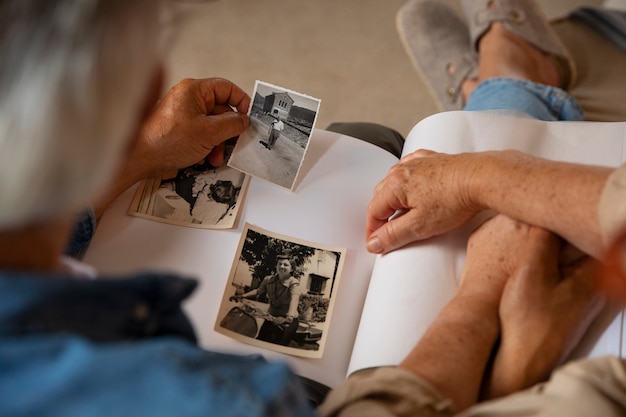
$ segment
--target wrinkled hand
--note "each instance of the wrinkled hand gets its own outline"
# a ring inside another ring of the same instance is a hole
[[[448,155],[426,150],[419,150],[404,157],[390,171],[385,179],[377,185],[367,211],[366,237],[368,251],[375,253],[385,253],[410,243],[444,233],[462,225],[481,209],[473,199],[469,189],[474,171],[480,164],[480,154],[470,154]],[[390,219],[398,210],[399,214]]]
[[[130,159],[136,166],[140,177],[150,177],[184,168],[208,159],[211,164],[218,166],[223,163],[223,143],[230,138],[236,137],[248,127],[249,119],[246,113],[250,104],[250,97],[241,89],[229,81],[218,78],[184,79],[171,88],[156,106],[143,126],[138,140],[131,152]]]

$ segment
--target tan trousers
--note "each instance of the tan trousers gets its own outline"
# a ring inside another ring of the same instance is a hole
[[[605,357],[596,359],[582,360],[572,362],[557,370],[548,382],[511,396],[477,405],[462,413],[458,417],[485,417],[489,416],[508,417],[518,416],[549,417],[558,417],[562,416],[575,417],[591,416],[614,417],[626,415],[626,361],[613,357]]]
[[[616,417],[626,415],[626,361],[613,357],[598,358],[574,361],[556,370],[549,381],[513,395],[478,404],[456,415],[451,410],[451,403],[427,382],[411,372],[399,368],[389,367],[363,371],[353,375],[343,384],[331,393],[318,410],[320,416],[325,417],[501,417]]]
[[[583,23],[571,18],[554,21],[552,26],[568,49],[577,67],[578,76],[573,88],[569,89],[570,94],[578,100],[585,113],[585,120],[592,121],[626,121],[626,58],[626,53],[597,32]]]

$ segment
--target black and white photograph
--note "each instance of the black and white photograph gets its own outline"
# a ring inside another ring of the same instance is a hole
[[[179,170],[173,176],[146,180],[140,183],[134,197],[129,210],[129,214],[165,223],[196,228],[213,229],[229,229],[235,226],[240,208],[242,204],[250,177],[244,173],[227,166],[215,167],[207,163],[203,163]]]
[[[313,358],[322,357],[328,329],[330,324],[335,297],[347,249],[313,243],[271,232],[245,223],[237,252],[235,256],[214,329],[218,332],[234,338],[242,342],[292,355]]]
[[[242,171],[293,191],[311,136],[319,110],[321,100],[257,80],[255,86],[249,111],[250,125],[240,136],[227,165]]]

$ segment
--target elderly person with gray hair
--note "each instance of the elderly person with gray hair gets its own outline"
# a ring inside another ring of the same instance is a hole
[[[249,122],[245,114],[251,99],[238,87],[223,79],[185,80],[173,87],[155,106],[163,79],[158,47],[158,6],[149,0],[6,0],[0,6],[0,282],[0,416],[59,416],[138,415],[219,416],[313,415],[293,373],[283,364],[202,350],[196,345],[194,331],[180,304],[195,289],[196,281],[163,273],[146,273],[115,279],[92,279],[98,275],[87,266],[63,256],[78,213],[93,202],[97,216],[111,200],[135,182],[166,170],[183,168],[206,158],[216,165],[222,162],[223,141],[240,134]]]

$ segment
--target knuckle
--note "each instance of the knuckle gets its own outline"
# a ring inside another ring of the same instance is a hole
[[[196,83],[196,80],[191,78],[185,78],[183,79],[177,83],[175,87],[176,87],[179,89],[187,89],[189,88]]]
[[[415,220],[416,221],[411,221],[408,226],[408,232],[409,236],[416,238],[421,238],[424,232],[423,224],[422,224]]]
[[[384,180],[380,182],[374,187],[374,194],[378,194],[384,190],[385,189],[385,185],[386,181]]]
[[[392,221],[392,222],[388,223],[388,227],[385,230],[384,237],[388,244],[395,248],[401,244],[401,229],[397,223]]]

